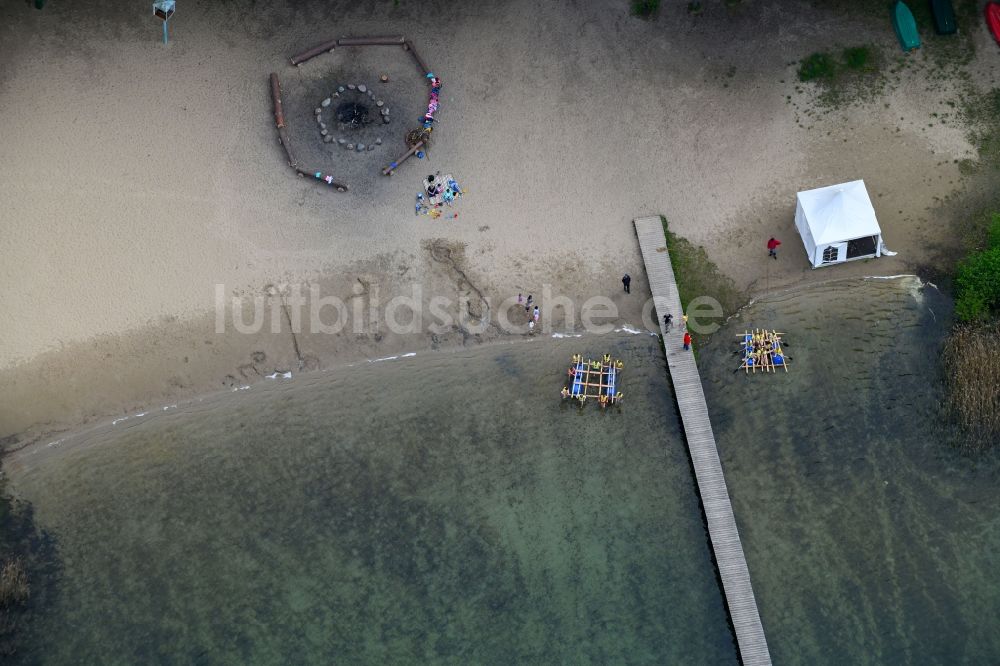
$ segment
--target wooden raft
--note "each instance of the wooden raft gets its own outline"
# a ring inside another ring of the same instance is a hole
[[[747,374],[751,372],[755,373],[759,370],[763,372],[777,372],[777,369],[782,368],[787,372],[789,359],[785,354],[781,344],[783,334],[772,330],[754,329],[738,336],[740,340],[741,367]]]
[[[595,398],[602,407],[621,403],[623,395],[619,390],[619,379],[623,364],[621,360],[612,360],[610,354],[605,354],[601,361],[588,359],[584,360],[581,355],[577,354],[572,357],[572,364],[567,372],[567,383],[561,391],[562,399],[578,400],[582,406],[588,399]]]

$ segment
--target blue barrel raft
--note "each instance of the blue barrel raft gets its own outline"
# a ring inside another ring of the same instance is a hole
[[[562,399],[578,400],[581,406],[589,399],[596,399],[602,408],[621,403],[623,395],[620,389],[620,375],[623,365],[622,360],[612,359],[611,354],[605,354],[599,359],[584,359],[579,353],[572,356],[572,362],[567,372],[567,382],[561,392]]]
[[[744,369],[746,374],[756,374],[758,370],[765,373],[774,372],[781,368],[788,373],[788,359],[782,348],[783,333],[779,333],[773,330],[755,329],[738,335],[740,348],[738,351],[741,361],[740,369]]]

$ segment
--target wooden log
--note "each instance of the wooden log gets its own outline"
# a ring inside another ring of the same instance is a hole
[[[276,127],[280,129],[285,126],[281,94],[280,83],[276,73],[270,73],[270,83]]]
[[[357,46],[380,45],[403,45],[405,41],[405,37],[401,35],[393,35],[389,36],[371,36],[349,37],[344,37],[337,40],[337,46]]]
[[[291,146],[287,131],[284,127],[278,128],[279,142],[283,147],[287,157],[288,165],[293,168],[297,168],[297,162],[291,150]]]
[[[332,39],[291,57],[290,61],[292,65],[299,65],[321,54],[332,51],[336,47],[338,40]]]
[[[403,44],[403,48],[409,52],[424,75],[431,73],[431,71],[423,60],[416,51],[411,42],[407,40]]]
[[[318,171],[312,171],[299,167],[295,167],[295,170],[302,176],[314,179],[327,184],[341,192],[346,192],[349,188],[347,184],[332,180],[328,183],[324,178],[330,174],[325,175]]]
[[[421,148],[425,145],[422,139],[415,144],[403,155],[388,166],[383,169],[383,174],[389,176],[404,162]]]

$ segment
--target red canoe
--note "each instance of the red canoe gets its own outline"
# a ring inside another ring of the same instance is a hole
[[[986,4],[985,15],[987,23],[996,40],[1000,43],[1000,2],[992,1]]]

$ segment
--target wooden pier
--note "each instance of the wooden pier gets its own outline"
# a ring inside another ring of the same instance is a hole
[[[771,660],[721,465],[698,370],[692,352],[682,349],[683,326],[681,306],[661,220],[657,217],[645,217],[634,222],[666,350],[668,365],[699,490],[731,620],[734,627],[741,660],[745,666],[770,665]],[[674,323],[669,334],[663,327],[663,316],[672,314]]]

